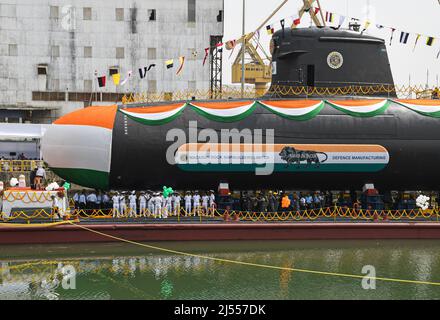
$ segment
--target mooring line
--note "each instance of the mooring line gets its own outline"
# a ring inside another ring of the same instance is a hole
[[[440,286],[440,282],[420,281],[381,277],[373,277],[364,275],[360,275],[340,273],[320,271],[305,269],[293,268],[276,266],[240,261],[213,257],[169,249],[129,240],[114,236],[98,231],[89,228],[75,223],[69,220],[70,224],[87,231],[112,239],[138,246],[146,248],[169,253],[177,255],[188,256],[219,262],[248,266],[270,269],[287,271],[311,274],[329,276],[357,279],[366,279],[390,282],[413,284],[425,285]]]

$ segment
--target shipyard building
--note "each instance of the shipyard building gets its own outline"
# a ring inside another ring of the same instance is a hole
[[[223,0],[168,0],[128,1],[106,0],[83,1],[45,0],[4,0],[0,5],[0,122],[19,123],[49,123],[62,115],[91,104],[104,105],[118,101],[125,92],[172,92],[182,90],[208,89],[210,84],[210,64],[203,66],[204,50],[215,39],[221,39],[223,32]],[[116,86],[112,80],[112,74],[119,73],[122,81],[130,71],[134,71],[125,86]],[[176,75],[180,56],[186,56],[184,70],[180,75]],[[138,70],[152,64],[156,65],[141,80]],[[106,76],[106,87],[99,88],[97,77]],[[164,62],[174,58],[174,70],[167,69]]]

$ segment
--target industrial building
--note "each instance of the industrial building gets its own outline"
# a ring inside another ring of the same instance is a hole
[[[104,105],[119,101],[125,92],[172,92],[180,90],[209,89],[212,67],[208,62],[203,67],[204,49],[223,36],[223,0],[154,0],[122,1],[112,0],[76,1],[54,0],[3,0],[0,5],[0,122],[19,123],[49,123],[57,117],[88,105]],[[123,86],[116,86],[112,80],[112,74],[119,73],[122,81],[129,71],[133,71],[130,80]],[[180,75],[176,75],[180,56],[186,56],[184,70]],[[141,80],[138,70],[152,64],[156,65]],[[99,88],[97,79],[101,76],[107,76],[106,87]],[[169,59],[174,59],[174,70],[167,69],[164,62]]]

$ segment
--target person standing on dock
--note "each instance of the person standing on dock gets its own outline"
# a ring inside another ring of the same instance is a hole
[[[205,214],[208,214],[208,207],[210,198],[207,193],[205,193],[202,198],[202,204],[203,210]]]
[[[139,211],[139,215],[143,217],[146,217],[147,202],[148,200],[146,195],[145,192],[142,191],[140,194],[139,199],[139,206],[140,210]]]
[[[112,212],[113,218],[120,218],[120,207],[119,200],[120,202],[120,197],[118,192],[117,192],[113,195],[112,200],[113,204],[113,208]]]
[[[148,193],[149,200],[148,198],[148,211],[147,215],[150,216],[154,214],[154,204],[155,200],[154,195],[150,190]]]
[[[180,194],[176,192],[173,196],[173,213],[176,217],[179,213],[180,215],[180,205],[181,199]]]
[[[97,207],[97,198],[96,194],[92,191],[87,197],[87,209],[92,210],[96,209]]]
[[[192,197],[189,190],[188,192],[187,190],[186,195],[184,199],[185,201],[185,209],[186,215],[190,215],[191,214],[192,206]]]
[[[172,198],[169,194],[167,198],[164,198],[164,201],[165,207],[163,211],[163,217],[166,218],[167,218],[170,213],[171,215],[172,209]]]
[[[129,217],[137,217],[137,200],[136,191],[132,191],[128,198],[129,198],[129,214],[128,212]]]
[[[79,209],[81,210],[85,210],[87,205],[86,195],[85,194],[85,190],[82,190],[81,194],[79,196]]]
[[[42,190],[43,188],[43,182],[46,178],[46,172],[44,168],[40,165],[39,165],[36,173],[35,182],[35,189],[38,190]]]
[[[201,198],[198,192],[199,191],[195,191],[195,193],[193,197],[193,209],[195,214],[197,214],[199,212],[200,208],[200,202]]]
[[[119,200],[120,212],[121,217],[125,217],[127,212],[126,197],[126,192],[121,192],[123,193],[119,196]]]
[[[75,210],[79,209],[79,193],[77,192],[76,191],[73,197],[74,205]]]
[[[213,190],[210,190],[209,203],[209,204],[211,211],[212,215],[214,215],[214,211],[216,206],[215,200],[215,195]]]
[[[162,197],[160,193],[155,193],[154,196],[154,217],[157,218],[162,218],[162,206],[163,202],[162,201]]]

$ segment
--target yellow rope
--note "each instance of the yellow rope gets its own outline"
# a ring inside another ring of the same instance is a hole
[[[71,221],[59,221],[61,222],[45,223],[35,223],[29,224],[9,223],[0,223],[0,227],[13,228],[35,228],[48,227],[52,227],[62,225],[70,224]],[[80,222],[77,220],[73,222]]]
[[[137,242],[106,234],[77,224],[72,221],[69,221],[70,224],[87,231],[112,239],[138,246],[163,252],[165,252],[177,255],[189,256],[218,262],[229,263],[239,265],[249,266],[270,269],[287,271],[311,274],[329,276],[359,279],[367,279],[391,282],[414,284],[422,284],[427,285],[440,286],[440,282],[435,282],[389,278],[383,277],[375,277],[360,275],[340,273],[320,271],[305,269],[283,267],[261,264],[219,258],[196,254],[173,250]]]

